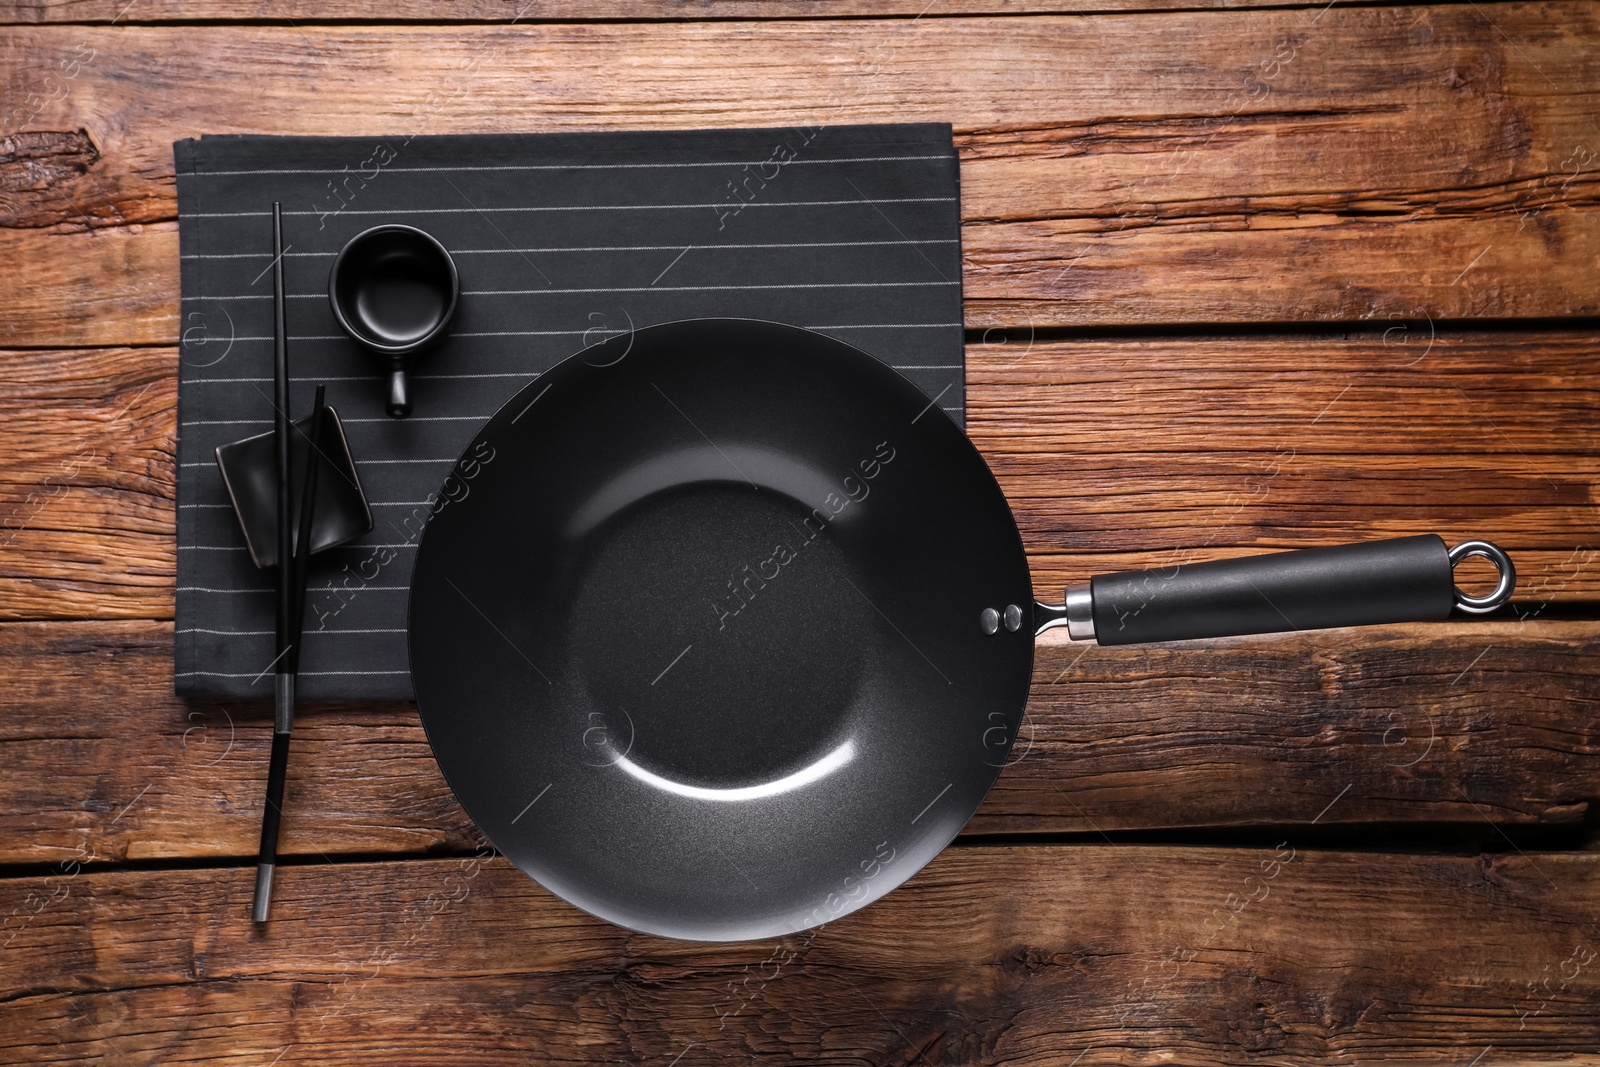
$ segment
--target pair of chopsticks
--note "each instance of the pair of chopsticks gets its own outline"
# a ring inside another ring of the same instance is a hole
[[[282,810],[302,632],[320,440],[325,408],[325,386],[317,385],[302,480],[298,535],[291,528],[290,434],[293,430],[290,412],[281,204],[273,203],[273,269],[275,329],[275,411],[274,434],[277,497],[276,524],[277,555],[276,602],[275,717],[253,907],[253,921],[264,922],[268,919]]]

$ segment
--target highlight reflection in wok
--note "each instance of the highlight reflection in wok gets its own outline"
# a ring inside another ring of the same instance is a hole
[[[817,782],[848,764],[857,755],[854,740],[847,740],[813,763],[791,774],[772,781],[751,786],[730,788],[712,788],[691,785],[671,780],[648,770],[624,756],[609,764],[620,768],[637,780],[659,790],[681,796],[717,802],[741,802],[777,796]]]

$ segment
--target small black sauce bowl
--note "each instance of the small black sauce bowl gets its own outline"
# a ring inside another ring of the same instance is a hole
[[[404,418],[412,409],[407,374],[416,356],[441,339],[455,312],[460,294],[459,272],[447,250],[431,235],[414,227],[395,224],[371,228],[353,237],[337,255],[329,275],[329,297],[333,315],[347,335],[382,360],[389,373],[389,394],[385,409],[391,417]]]
[[[215,453],[221,476],[244,534],[252,561],[261,569],[277,565],[276,521],[277,504],[274,432],[269,432],[217,447]],[[330,405],[324,409],[313,511],[310,550],[313,554],[347,542],[372,530],[374,523],[337,413]],[[299,516],[311,421],[309,415],[295,421],[290,437],[290,489],[292,538],[298,540]]]

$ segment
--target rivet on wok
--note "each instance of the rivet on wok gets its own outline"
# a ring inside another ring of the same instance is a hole
[[[998,630],[1000,623],[1000,614],[995,608],[984,608],[980,615],[980,627],[986,635],[994,635]]]
[[[1004,622],[1007,630],[1014,633],[1020,628],[1023,616],[1021,608],[1015,604],[1009,604],[1004,611]]]

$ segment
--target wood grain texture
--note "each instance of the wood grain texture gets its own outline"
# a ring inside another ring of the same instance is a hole
[[[128,614],[133,605],[167,605],[154,614],[170,617],[175,563],[174,479],[176,378],[173,354],[123,350],[79,350],[0,353],[0,421],[12,424],[0,434],[0,451],[7,457],[0,469],[0,601],[10,617],[75,613],[100,614],[94,604],[111,608],[111,614]]]
[[[1600,622],[1411,625],[1141,648],[1072,646],[1052,634],[1039,646],[1029,711],[1008,767],[968,829],[969,833],[1121,830],[1384,821],[1570,825],[1583,819],[1600,793]],[[10,706],[0,729],[8,770],[0,780],[0,863],[51,863],[69,852],[89,848],[101,861],[249,857],[256,847],[270,731],[267,703],[178,701],[171,694],[171,628],[155,623],[44,623],[0,626],[0,671],[10,686]],[[281,852],[312,859],[344,854],[408,853],[469,847],[472,826],[439,774],[412,704],[309,705],[297,715]]]
[[[1579,2],[1254,10],[1260,0],[1153,0],[1031,0],[939,5],[781,0],[633,0],[362,5],[179,0],[0,0],[0,23],[117,22],[6,29],[0,55],[0,537],[0,618],[91,619],[0,624],[0,860],[49,875],[0,878],[0,1064],[721,1064],[748,1060],[872,1064],[1600,1063],[1600,852],[1460,856],[1328,853],[1308,847],[1326,825],[1446,842],[1448,826],[1581,828],[1600,794],[1600,624],[1569,617],[1599,597],[1594,486],[1600,474],[1600,337],[1591,323],[1517,334],[1438,329],[1435,320],[1600,315],[1599,7]],[[774,125],[904,120],[952,121],[962,159],[966,324],[987,332],[968,352],[970,429],[1015,506],[1041,596],[1094,572],[1424,530],[1502,540],[1521,566],[1518,613],[1508,619],[1116,649],[1042,640],[1028,714],[1010,765],[957,846],[883,903],[780,945],[695,946],[629,934],[583,916],[481,849],[478,837],[439,774],[412,706],[398,703],[307,706],[298,720],[273,924],[246,922],[269,734],[266,704],[181,702],[170,694],[172,587],[178,257],[170,141],[207,132],[374,134]],[[1042,327],[1311,321],[1366,324],[1351,336],[1180,337],[1035,343]],[[1282,826],[1278,848],[1001,844],[978,835]],[[349,26],[377,18],[502,25]],[[1047,7],[1067,17],[966,18]],[[256,25],[129,25],[239,19]]]
[[[173,344],[177,333],[175,192],[170,142],[201,133],[367,134],[753,126],[808,122],[951,121],[962,153],[967,316],[969,326],[1564,316],[1600,313],[1592,276],[1600,254],[1600,134],[1589,95],[1600,80],[1600,14],[1591,3],[1557,3],[1466,6],[1193,12],[1061,17],[366,28],[222,27],[46,27],[13,29],[0,62],[11,108],[0,120],[0,256],[30,267],[0,276],[1,345]]]
[[[1029,550],[1036,591],[1051,596],[1095,573],[1431,531],[1453,543],[1481,536],[1516,548],[1523,615],[1560,600],[1595,599],[1600,527],[1594,505],[1600,470],[1600,336],[1591,332],[1532,336],[1443,332],[1424,322],[1397,322],[1386,330],[1331,338],[1135,339],[1030,344],[1028,331],[1012,331],[968,347],[968,431],[1001,481]]]
[[[1521,335],[1451,332],[1399,320],[1385,331],[1333,337],[1108,340],[1031,343],[1023,330],[968,346],[969,430],[1009,496],[1030,553],[1036,590],[1049,598],[1092,574],[1275,549],[1429,532],[1457,541],[1483,536],[1506,546],[1519,565],[1518,614],[1538,617],[1553,603],[1600,599],[1600,525],[1594,516],[1600,463],[1600,335],[1590,330]],[[139,349],[0,351],[0,569],[0,618],[171,618],[175,557],[174,518],[175,350]]]
[[[608,0],[601,2],[566,0],[452,0],[446,4],[400,0],[379,6],[359,0],[336,0],[318,4],[288,0],[265,7],[251,0],[95,0],[11,0],[0,4],[0,24],[80,23],[135,24],[181,21],[276,21],[303,25],[331,21],[515,22],[526,23],[560,20],[831,19],[861,17],[943,18],[957,15],[1084,14],[1137,10],[1202,10],[1216,8],[1270,6],[1274,0],[977,0]]]
[[[1279,847],[1242,850],[1103,846],[953,849],[888,898],[823,928],[775,943],[696,945],[628,934],[563,905],[498,857],[281,868],[271,926],[248,923],[249,869],[61,874],[0,883],[0,914],[11,913],[10,944],[1,954],[0,1063],[138,1065],[181,1062],[233,1065],[676,1063],[680,1067],[756,1061],[846,1064],[1110,1064],[1497,1063],[1590,1063],[1599,1037],[1600,854],[1481,856],[1342,854],[1299,849],[1292,837]]]

